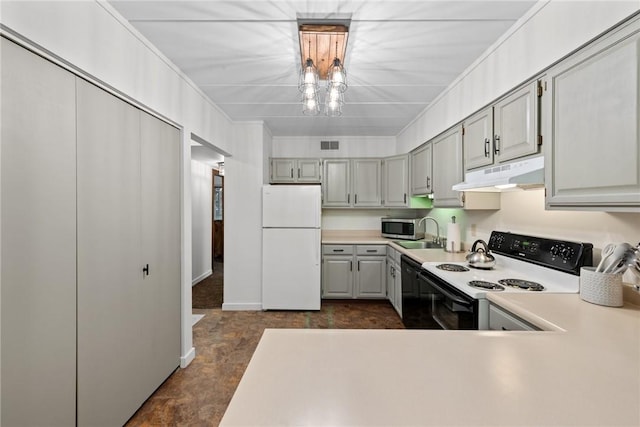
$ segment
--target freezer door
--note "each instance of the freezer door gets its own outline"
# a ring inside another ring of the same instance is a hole
[[[263,309],[308,310],[319,310],[321,300],[320,273],[320,229],[263,229],[263,251],[262,282],[263,298],[262,303]]]
[[[263,227],[272,228],[320,228],[321,206],[321,187],[318,185],[307,186],[291,185],[269,185],[263,187]]]

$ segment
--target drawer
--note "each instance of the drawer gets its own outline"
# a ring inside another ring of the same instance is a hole
[[[381,255],[386,256],[386,251],[387,245],[357,245],[356,250],[357,255]]]
[[[326,244],[322,246],[323,255],[353,255],[353,245],[328,245]]]
[[[517,331],[539,331],[541,329],[525,321],[510,313],[503,310],[498,306],[491,304],[489,308],[489,329],[492,330]]]

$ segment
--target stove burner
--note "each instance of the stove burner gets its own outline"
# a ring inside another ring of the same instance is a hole
[[[503,285],[521,289],[521,290],[534,291],[542,291],[546,288],[540,284],[535,282],[519,279],[514,279],[511,278],[507,279],[502,279],[497,282]]]
[[[505,289],[504,287],[498,284],[486,281],[485,281],[478,280],[468,281],[468,285],[477,288],[493,291],[504,291]]]
[[[436,268],[447,271],[456,272],[462,272],[469,271],[469,269],[461,265],[455,264],[450,264],[444,263],[446,264],[440,264],[436,266]]]

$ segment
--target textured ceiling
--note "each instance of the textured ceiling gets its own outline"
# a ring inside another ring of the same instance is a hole
[[[534,5],[535,1],[412,1],[396,0],[338,1],[332,0],[280,1],[274,0],[254,1],[127,1],[111,0],[111,4],[134,26],[201,88],[232,120],[264,120],[274,136],[344,136],[355,135],[394,136],[413,119],[467,67]],[[321,116],[309,117],[303,115],[297,85],[300,59],[297,18],[308,19],[351,19],[345,64],[349,84],[342,116],[334,118]]]

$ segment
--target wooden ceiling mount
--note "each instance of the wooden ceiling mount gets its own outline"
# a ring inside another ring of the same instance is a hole
[[[344,60],[348,36],[348,27],[344,25],[318,24],[301,24],[299,27],[299,34],[301,58],[301,66],[304,66],[307,58],[311,58],[318,70],[319,75],[321,79],[327,79],[328,70],[336,56],[344,65]]]

